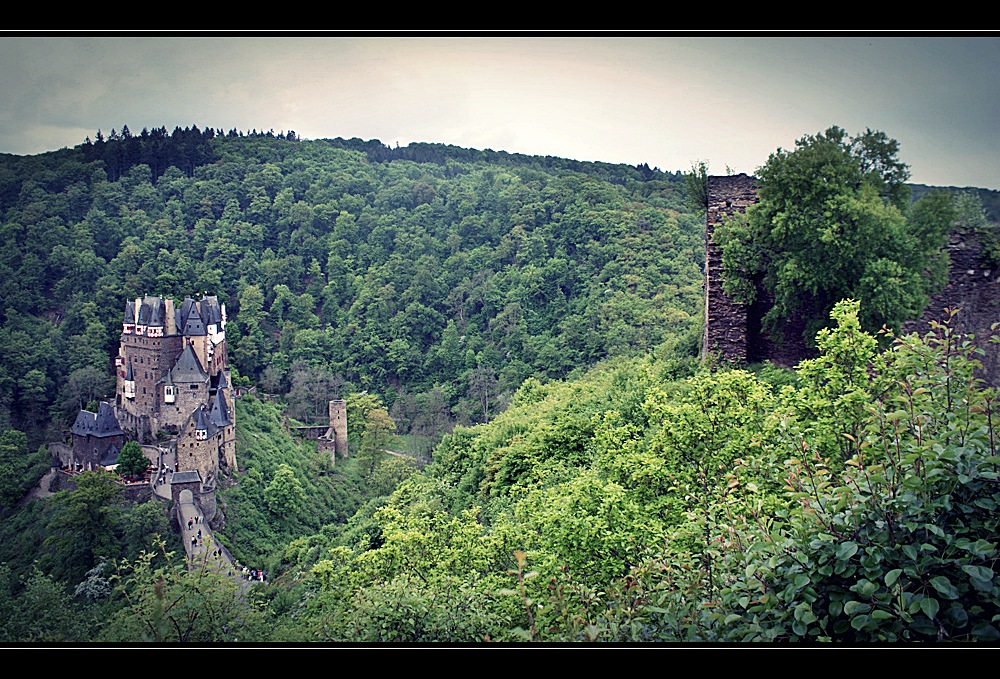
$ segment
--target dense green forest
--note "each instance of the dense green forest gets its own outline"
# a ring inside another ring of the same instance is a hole
[[[702,236],[699,216],[685,207],[682,177],[651,170],[415,144],[398,154],[376,142],[329,140],[306,142],[271,136],[218,136],[195,131],[120,136],[37,157],[5,157],[0,167],[0,206],[5,247],[0,264],[0,426],[26,431],[32,444],[55,437],[82,405],[103,393],[126,299],[146,294],[180,297],[211,290],[235,319],[226,334],[237,373],[271,393],[289,393],[294,417],[308,421],[324,414],[327,393],[368,390],[383,395],[404,432],[429,425],[415,413],[437,407],[430,419],[468,424],[488,420],[528,375],[555,379],[607,357],[649,351],[676,335],[695,341],[699,313]]]
[[[861,302],[831,300],[815,342],[819,355],[791,371],[767,365],[726,368],[699,361],[705,221],[689,173],[423,144],[393,149],[375,140],[301,140],[295,135],[194,129],[123,131],[38,157],[0,156],[0,431],[0,613],[2,642],[540,642],[998,640],[996,508],[999,501],[996,388],[977,379],[976,353],[992,338],[962,338],[946,322],[921,338],[871,330]],[[239,561],[267,571],[269,580],[241,593],[231,578],[183,564],[183,552],[158,503],[123,504],[110,475],[93,473],[48,500],[21,500],[49,466],[43,443],[62,439],[77,410],[113,393],[111,364],[126,300],[146,294],[180,297],[205,291],[226,303],[234,381],[259,391],[237,401],[238,474],[219,485],[224,522],[217,536]],[[322,422],[331,397],[347,398],[351,457],[335,463],[288,429],[289,422]],[[916,192],[924,203],[885,197],[897,224],[950,226],[959,203],[987,218],[979,196]]]

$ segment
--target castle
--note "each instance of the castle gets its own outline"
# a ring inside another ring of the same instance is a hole
[[[112,406],[105,402],[101,402],[96,413],[85,410],[80,411],[71,430],[72,440],[72,458],[66,462],[78,470],[91,470],[116,464],[118,455],[125,443],[125,435],[119,424]]]
[[[126,303],[118,354],[115,358],[117,380],[114,410],[123,432],[142,443],[149,443],[165,436],[175,437],[170,449],[177,454],[172,471],[180,479],[197,480],[194,488],[208,519],[214,515],[214,492],[220,470],[237,471],[234,410],[225,333],[226,309],[214,296],[206,296],[197,302],[187,297],[178,307],[172,299],[148,296]]]

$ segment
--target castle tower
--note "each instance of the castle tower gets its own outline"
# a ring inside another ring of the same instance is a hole
[[[328,406],[330,425],[330,429],[326,435],[333,441],[333,454],[345,458],[349,457],[348,450],[346,401],[337,399],[329,401]]]
[[[745,362],[748,357],[748,310],[746,305],[736,303],[726,295],[723,289],[722,260],[721,248],[712,241],[716,226],[737,214],[743,212],[758,201],[755,179],[744,174],[732,176],[708,176],[705,242],[706,258],[704,284],[705,306],[704,331],[702,347],[702,358],[713,355],[723,362]]]

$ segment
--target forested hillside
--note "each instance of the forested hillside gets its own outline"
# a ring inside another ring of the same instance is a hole
[[[685,206],[682,176],[652,170],[425,145],[393,150],[375,141],[339,140],[298,141],[291,135],[218,135],[198,128],[134,135],[124,133],[46,155],[0,158],[0,207],[5,248],[0,256],[0,426],[26,431],[33,446],[67,426],[80,406],[109,392],[106,380],[126,299],[148,294],[179,297],[209,291],[225,303],[233,322],[226,331],[237,373],[271,393],[288,393],[293,416],[307,421],[323,416],[329,396],[364,389],[383,395],[406,433],[429,418],[440,425],[487,421],[527,376],[556,378],[608,356],[638,354],[680,335],[693,344],[699,311],[702,240],[700,218]]]
[[[831,641],[848,643],[1000,640],[1000,590],[995,513],[1000,499],[996,388],[977,377],[979,350],[1000,337],[962,337],[949,321],[921,337],[866,330],[860,301],[833,300],[815,340],[818,356],[789,371],[766,364],[733,368],[700,360],[704,212],[698,211],[697,175],[425,144],[393,149],[374,140],[299,140],[295,134],[163,130],[123,131],[40,157],[0,157],[0,431],[0,642],[378,643]],[[125,504],[110,473],[87,473],[49,499],[24,497],[45,470],[44,441],[60,439],[78,409],[114,392],[110,365],[127,299],[147,294],[181,297],[215,293],[228,309],[227,334],[235,384],[257,387],[236,401],[239,472],[219,480],[217,537],[239,562],[267,571],[267,581],[247,586],[211,569],[189,569],[159,501]],[[909,225],[946,228],[956,216],[951,196],[933,197],[934,221],[904,203],[884,211],[868,174],[855,172],[857,196],[836,196],[871,227],[888,211],[906,252]],[[350,457],[333,460],[288,425],[325,421],[327,400],[347,399]]]

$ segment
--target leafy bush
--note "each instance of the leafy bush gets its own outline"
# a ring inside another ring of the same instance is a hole
[[[872,396],[856,436],[846,430],[852,422],[843,421],[840,434],[854,451],[842,468],[812,452],[813,430],[800,429],[800,454],[786,462],[790,505],[773,525],[748,525],[732,532],[723,561],[727,574],[725,584],[715,592],[701,591],[705,600],[696,625],[699,638],[718,640],[828,640],[856,642],[941,640],[992,641],[999,639],[1000,583],[993,572],[997,559],[996,512],[1000,498],[997,449],[997,392],[976,378],[978,345],[970,338],[960,336],[947,324],[936,324],[927,336],[895,338],[892,350],[855,365]],[[831,347],[851,341],[858,306],[837,305],[841,323],[829,336]]]

